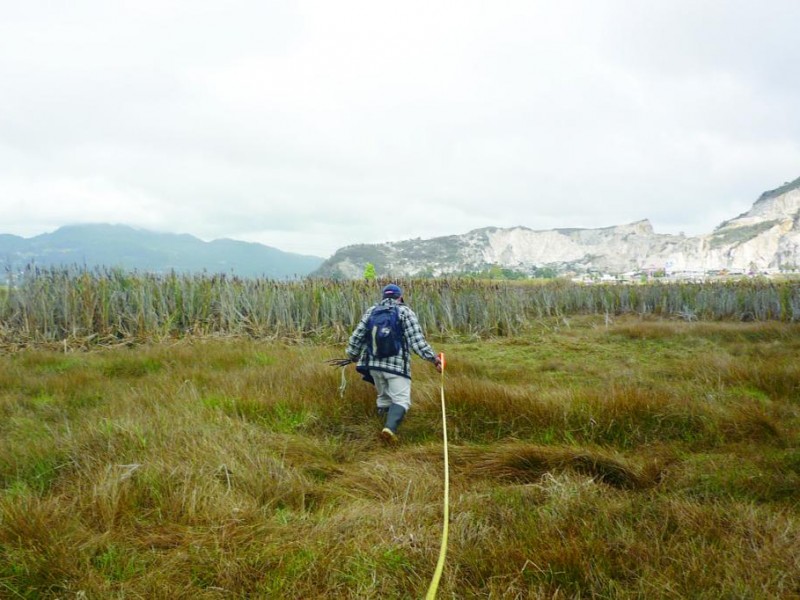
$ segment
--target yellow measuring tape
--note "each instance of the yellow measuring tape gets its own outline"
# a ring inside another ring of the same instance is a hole
[[[445,357],[443,353],[439,353],[439,357],[441,361],[441,407],[442,411],[444,471],[444,492],[443,525],[442,536],[439,556],[435,571],[427,592],[426,600],[433,600],[435,599],[443,569],[447,550],[447,546],[449,527],[449,471],[448,448],[444,386]]]

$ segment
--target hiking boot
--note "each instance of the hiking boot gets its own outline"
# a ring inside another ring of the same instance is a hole
[[[392,430],[385,426],[380,433],[380,436],[383,441],[389,444],[395,444],[398,440],[396,434]]]

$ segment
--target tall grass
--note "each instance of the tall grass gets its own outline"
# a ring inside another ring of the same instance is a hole
[[[415,359],[413,405],[402,428],[399,448],[378,443],[373,389],[348,370],[345,397],[338,396],[339,373],[323,363],[342,347],[238,338],[192,337],[159,343],[65,351],[35,347],[0,354],[0,598],[415,598],[423,596],[436,562],[441,528],[442,458],[438,375]],[[450,541],[440,598],[791,598],[800,595],[800,407],[794,363],[800,344],[797,325],[782,323],[667,323],[622,317],[607,325],[604,317],[573,318],[570,327],[546,327],[522,336],[436,345],[450,356],[445,381],[451,448]]]
[[[96,342],[217,334],[281,338],[323,338],[340,342],[349,334],[365,307],[377,300],[382,282],[305,280],[290,282],[240,278],[221,275],[159,275],[109,270],[53,269],[29,269],[0,300],[0,334],[5,340],[31,341],[90,340]],[[478,337],[515,335],[530,328],[531,324],[542,318],[600,314],[609,317],[626,314],[651,315],[689,320],[766,320],[795,321],[800,319],[800,284],[754,280],[725,283],[622,285],[584,285],[560,281],[544,284],[446,279],[401,281],[407,301],[417,313],[424,328],[432,335]]]

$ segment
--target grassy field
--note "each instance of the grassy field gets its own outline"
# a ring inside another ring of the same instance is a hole
[[[401,430],[402,444],[392,449],[378,443],[372,389],[349,370],[344,398],[339,396],[340,373],[322,362],[342,355],[342,346],[206,336],[148,344],[129,344],[83,351],[33,347],[0,356],[0,598],[423,598],[438,557],[442,507],[442,460],[439,379],[430,365],[414,362],[414,404]],[[522,336],[434,344],[447,354],[446,390],[451,470],[450,542],[439,598],[800,598],[800,327],[789,323],[704,323],[622,317],[584,316],[541,320]]]

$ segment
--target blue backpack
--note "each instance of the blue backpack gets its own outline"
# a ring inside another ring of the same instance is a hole
[[[402,326],[399,315],[399,310],[397,306],[388,306],[376,305],[367,321],[368,337],[367,352],[371,357],[380,359],[395,356],[402,350],[404,340]]]

